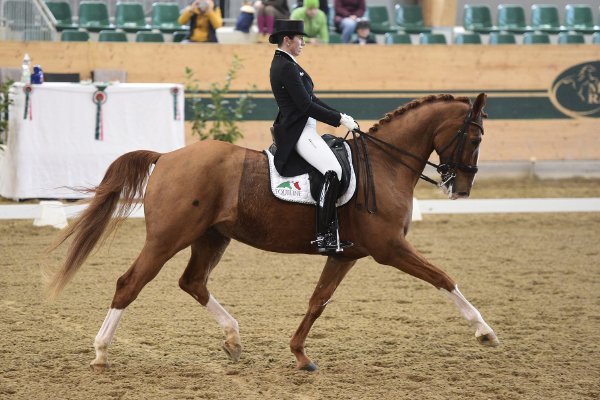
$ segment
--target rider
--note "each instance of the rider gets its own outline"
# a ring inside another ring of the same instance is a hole
[[[335,127],[342,125],[350,131],[359,127],[352,117],[337,111],[320,100],[313,93],[313,82],[307,72],[298,65],[295,57],[299,56],[304,45],[304,22],[297,20],[276,20],[274,32],[269,36],[269,42],[278,45],[270,69],[270,83],[279,111],[273,125],[274,137],[277,148],[275,156],[275,167],[282,176],[294,176],[302,173],[307,162],[324,175],[324,180],[317,203],[316,212],[316,239],[311,243],[316,244],[317,252],[341,251],[342,248],[352,246],[351,242],[339,240],[339,227],[336,208],[336,202],[342,174],[342,169],[337,159],[326,143],[316,131],[316,120],[323,122]]]

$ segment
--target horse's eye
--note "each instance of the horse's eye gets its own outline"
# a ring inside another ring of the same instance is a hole
[[[471,144],[475,147],[477,147],[481,142],[481,138],[471,139]]]

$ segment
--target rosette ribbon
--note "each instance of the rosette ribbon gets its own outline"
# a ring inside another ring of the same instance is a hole
[[[26,84],[23,88],[23,90],[25,94],[25,103],[23,119],[27,119],[32,120],[32,104],[30,96],[33,90],[33,88],[31,84]]]
[[[107,96],[105,92],[106,86],[98,86],[98,90],[93,94],[93,101],[96,105],[96,116],[95,135],[95,139],[100,141],[104,140],[104,131],[102,113],[102,105],[107,101]]]
[[[181,116],[181,114],[178,105],[178,101],[179,89],[178,87],[174,87],[170,89],[173,99],[173,110],[174,120],[180,120]]]

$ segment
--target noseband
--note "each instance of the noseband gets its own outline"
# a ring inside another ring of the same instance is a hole
[[[362,171],[367,177],[364,187],[365,206],[370,213],[374,213],[377,209],[375,193],[375,189],[372,177],[372,173],[366,145],[367,140],[379,148],[386,154],[405,167],[419,175],[419,178],[439,187],[448,185],[455,179],[457,170],[473,174],[477,173],[478,169],[477,165],[465,164],[461,161],[467,136],[469,125],[473,125],[479,128],[483,135],[484,129],[481,124],[473,120],[473,111],[471,107],[465,118],[461,127],[454,136],[452,140],[448,143],[438,152],[442,161],[442,154],[455,142],[458,142],[453,151],[447,159],[438,165],[418,156],[384,141],[376,137],[356,129],[347,133],[352,133],[354,141],[354,154],[356,155],[357,167],[356,172],[358,182],[359,178],[359,171]],[[396,153],[410,157],[435,168],[440,175],[442,181],[438,182],[418,171],[397,156]],[[359,141],[363,154],[363,158],[359,157]],[[369,205],[369,199],[372,194],[372,209]]]

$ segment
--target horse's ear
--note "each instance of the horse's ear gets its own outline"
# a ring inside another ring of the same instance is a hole
[[[477,97],[473,106],[473,111],[474,117],[487,117],[487,115],[483,112],[483,108],[485,107],[487,96],[485,93],[480,93]]]

